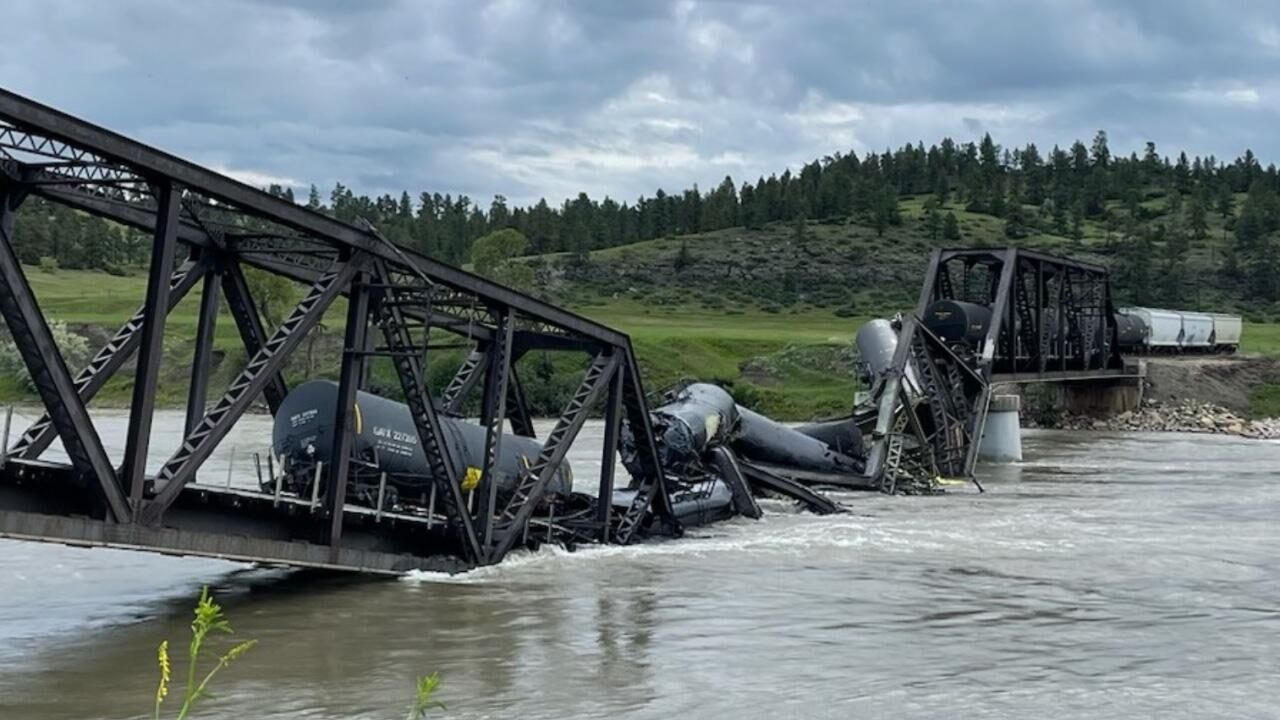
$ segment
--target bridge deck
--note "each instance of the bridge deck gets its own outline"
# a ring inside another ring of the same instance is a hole
[[[107,547],[263,563],[393,574],[415,569],[456,572],[470,567],[454,556],[422,554],[448,525],[441,513],[432,515],[397,512],[377,512],[374,508],[345,504],[343,516],[345,544],[338,548],[314,541],[330,521],[322,502],[286,494],[276,495],[244,488],[192,483],[183,489],[167,527],[153,528],[138,524],[119,524],[68,513],[50,498],[49,487],[66,487],[73,482],[70,465],[37,460],[10,459],[0,471],[0,538],[48,541],[83,547]]]

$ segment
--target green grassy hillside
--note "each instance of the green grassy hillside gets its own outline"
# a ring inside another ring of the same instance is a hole
[[[578,307],[626,301],[655,312],[670,308],[699,309],[712,313],[760,311],[767,314],[796,310],[805,315],[814,310],[861,316],[886,314],[914,305],[929,252],[935,247],[1016,245],[1111,266],[1120,264],[1120,235],[1099,221],[1085,219],[1080,240],[1038,231],[1014,240],[1006,236],[1004,219],[965,211],[959,202],[942,206],[939,213],[956,215],[961,238],[945,239],[940,232],[931,233],[925,220],[924,197],[909,197],[900,202],[901,222],[879,234],[871,227],[842,220],[806,222],[801,232],[794,223],[771,223],[757,229],[734,228],[653,240],[593,252],[585,259],[564,254],[523,259],[535,267],[547,297]],[[1205,239],[1192,241],[1185,258],[1188,280],[1162,304],[1178,303],[1182,307],[1243,312],[1254,321],[1280,320],[1280,307],[1260,306],[1233,291],[1235,283],[1219,271],[1228,241],[1223,219],[1213,215]],[[1163,199],[1157,196],[1143,204],[1152,224],[1164,219]],[[1132,300],[1130,289],[1118,283],[1114,289],[1118,302]],[[1159,258],[1150,260],[1157,287],[1160,279]],[[1025,215],[1034,218],[1040,209],[1025,205]]]
[[[868,226],[839,222],[776,223],[757,229],[733,228],[695,235],[654,240],[595,252],[586,258],[554,255],[521,259],[535,267],[539,294],[632,335],[649,390],[687,376],[729,383],[741,401],[787,420],[836,414],[849,406],[855,388],[851,339],[863,321],[913,306],[930,249],[946,245],[1020,245],[1108,264],[1116,261],[1106,226],[1087,220],[1082,241],[1040,233],[1013,242],[1005,237],[1003,220],[965,211],[955,203],[942,209],[958,216],[961,239],[931,238],[923,218],[923,198],[906,198],[901,204],[901,224],[889,226],[881,236]],[[27,267],[28,276],[46,313],[89,338],[95,350],[137,307],[144,294],[145,276]],[[197,289],[170,315],[160,401],[178,406],[185,399],[199,293]],[[1184,306],[1235,311],[1238,300],[1207,279],[1216,269],[1223,247],[1223,227],[1215,216],[1207,239],[1193,243],[1188,266],[1205,280],[1190,288]],[[340,304],[329,311],[327,324],[290,364],[288,377],[335,376],[344,308]],[[559,358],[550,364],[536,354],[522,362],[543,365],[524,374],[544,379],[533,391],[540,409],[555,408],[560,395],[570,390],[577,360]],[[224,309],[217,332],[215,380],[224,385],[245,360],[234,326]],[[1245,326],[1244,352],[1280,354],[1280,325],[1252,322]],[[131,365],[100,393],[100,403],[128,403]],[[442,385],[460,358],[456,353],[439,356],[432,369],[432,384]],[[0,377],[0,402],[31,399],[14,377]],[[391,393],[396,383],[386,368],[375,368],[375,387]],[[1251,319],[1273,319],[1266,310],[1253,309]],[[1157,218],[1161,200],[1149,201]]]

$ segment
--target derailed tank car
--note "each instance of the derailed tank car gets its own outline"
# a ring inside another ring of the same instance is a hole
[[[821,423],[794,430],[738,407],[732,397],[719,386],[696,383],[686,386],[667,403],[651,411],[656,444],[669,487],[672,517],[679,525],[647,524],[646,534],[667,534],[681,527],[701,526],[740,514],[759,517],[748,482],[733,460],[734,477],[727,477],[720,462],[731,447],[742,450],[744,469],[758,455],[788,470],[826,472],[860,470],[859,460],[844,453],[860,450],[861,440],[856,429],[847,423]],[[354,409],[352,472],[347,502],[380,507],[389,510],[431,515],[436,512],[435,482],[408,409],[402,403],[359,391]],[[273,428],[273,452],[284,465],[280,477],[269,480],[293,495],[318,497],[328,479],[325,464],[331,459],[337,385],[329,381],[310,381],[295,388],[282,404]],[[466,493],[480,488],[486,430],[479,424],[441,416],[441,427],[455,471]],[[573,490],[573,478],[567,459],[555,469],[542,502],[551,504],[561,529],[597,516],[600,498]],[[493,474],[499,499],[510,496],[524,472],[543,448],[537,439],[504,434]],[[793,495],[819,511],[833,511],[835,504],[777,478],[771,487]],[[644,471],[629,431],[622,434],[622,462],[634,477]],[[633,504],[638,491],[633,487],[615,489],[607,501],[619,516]],[[744,425],[742,414],[748,413],[752,421]],[[832,449],[827,442],[837,443],[843,452]]]
[[[860,359],[863,384],[874,393],[883,381],[885,376],[892,368],[898,341],[898,331],[888,319],[873,319],[861,326],[855,334],[855,343]],[[908,365],[904,372],[907,392],[913,396],[918,395],[922,387],[913,366]]]
[[[379,483],[384,471],[394,493],[383,501],[388,503],[420,495],[432,483],[431,471],[407,405],[362,391],[357,393],[353,448],[355,481],[352,485],[352,493],[368,492]],[[323,489],[323,464],[329,460],[333,441],[332,420],[338,395],[336,382],[317,380],[304,383],[291,391],[277,413],[273,429],[273,453],[283,461],[293,490],[304,494],[318,478]],[[474,485],[482,466],[485,430],[480,425],[450,418],[441,418],[441,425],[457,477],[464,478],[464,485]],[[542,445],[535,439],[504,434],[494,473],[500,494],[510,491],[518,479],[520,471],[536,458]],[[567,461],[557,468],[546,492],[552,496],[564,496],[572,491],[572,474]]]

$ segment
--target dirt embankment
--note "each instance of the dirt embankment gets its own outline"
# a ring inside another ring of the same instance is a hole
[[[1140,408],[1107,417],[1081,416],[1040,411],[1029,424],[1055,428],[1096,430],[1217,433],[1260,439],[1280,439],[1280,418],[1258,418],[1258,407],[1251,407],[1251,397],[1260,386],[1280,382],[1280,359],[1240,357],[1180,357],[1148,359],[1145,395]]]
[[[1146,401],[1165,405],[1212,404],[1243,414],[1250,412],[1250,395],[1257,387],[1270,383],[1280,383],[1280,358],[1228,356],[1206,357],[1183,357],[1169,358],[1148,358],[1147,363],[1147,385],[1144,397]]]

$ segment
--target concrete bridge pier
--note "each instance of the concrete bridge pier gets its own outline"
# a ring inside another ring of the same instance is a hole
[[[1022,460],[1022,451],[1019,416],[1021,407],[1021,396],[1014,394],[994,395],[989,404],[988,414],[980,442],[978,453],[981,459],[996,462],[1017,462]]]

